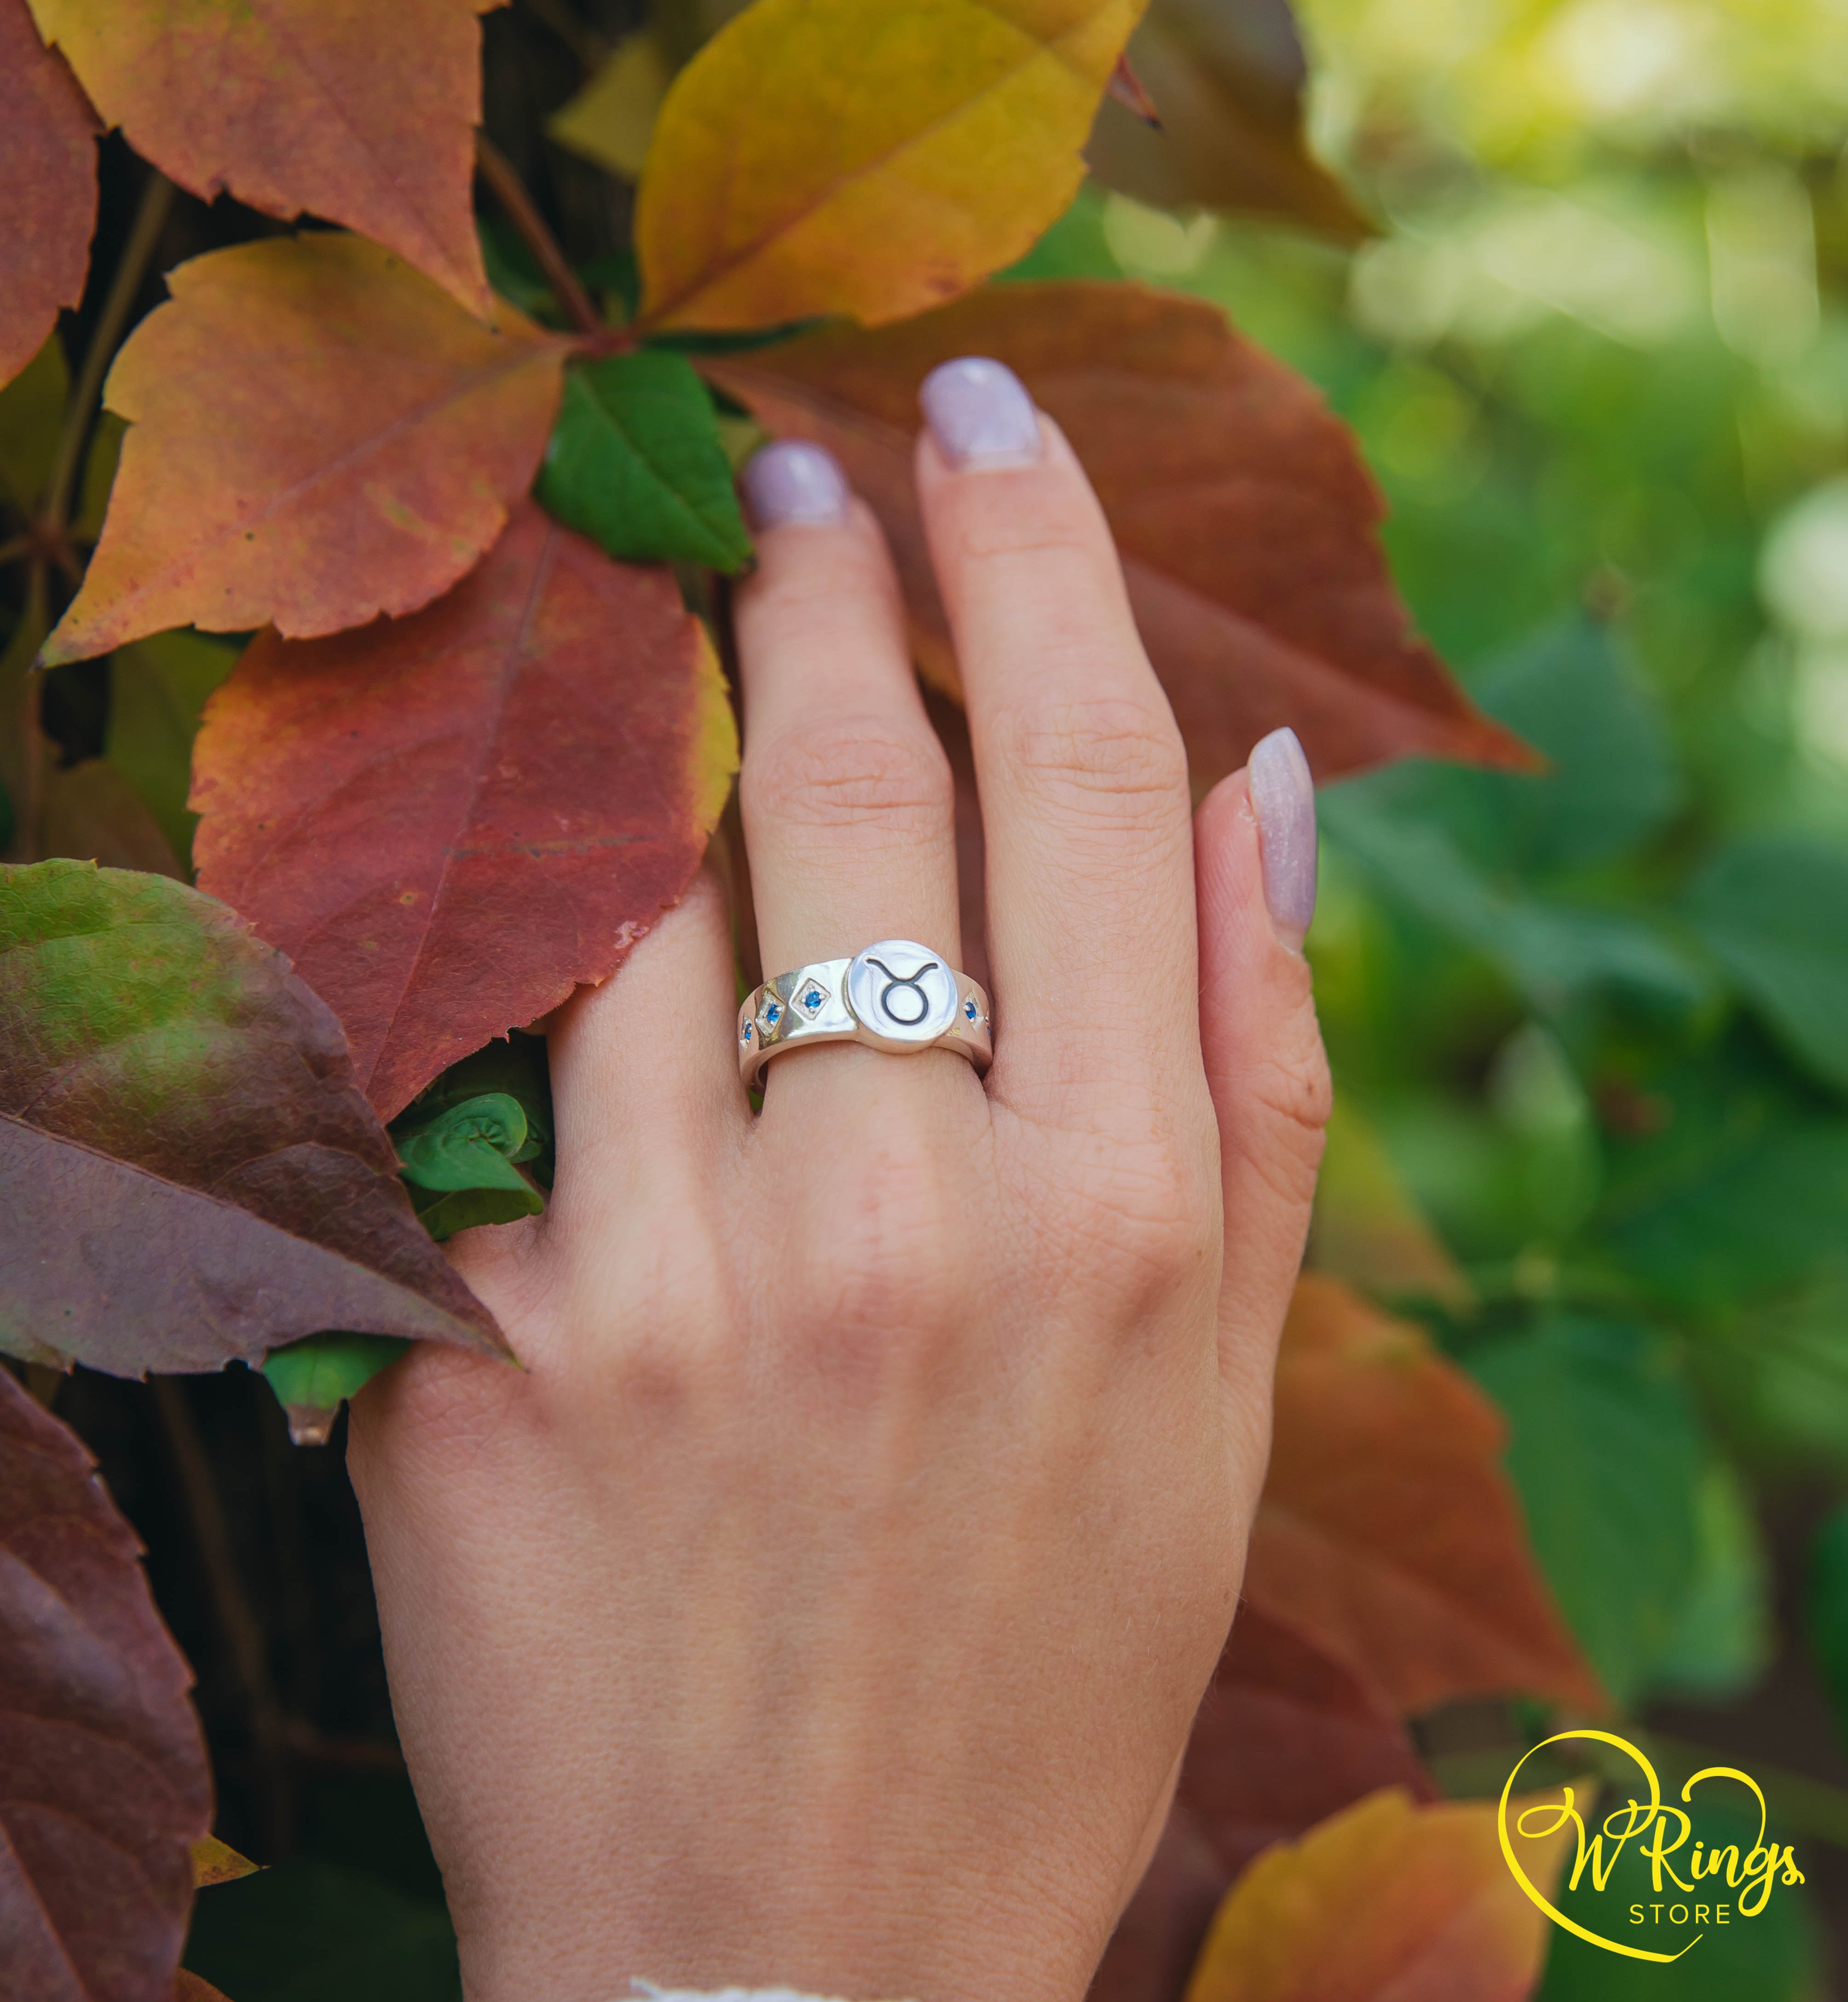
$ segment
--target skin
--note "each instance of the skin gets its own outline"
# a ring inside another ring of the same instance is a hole
[[[1102,513],[1051,424],[1037,464],[953,470],[925,437],[916,476],[965,689],[982,801],[997,1060],[985,1082],[958,1056],[828,1047],[777,1059],[755,1117],[735,1072],[734,957],[724,895],[710,875],[639,946],[622,975],[561,1010],[551,1031],[560,1174],[544,1217],[459,1240],[455,1255],[527,1367],[425,1346],[355,1400],[349,1460],[366,1519],[397,1721],[457,1926],[469,2002],[608,2002],[636,1976],[682,1987],[783,1983],[828,1994],[957,2002],[1079,1997],[1158,1834],[1192,1717],[1229,1627],[1267,1449],[1274,1349],[1302,1247],[1329,1093],[1306,962],[1266,914],[1258,830],[1242,773],[1191,814],[1182,745],[1135,630]],[[742,801],[764,966],[776,971],[895,935],[961,958],[950,773],[912,678],[891,562],[870,513],[769,530],[737,606],[745,717]]]

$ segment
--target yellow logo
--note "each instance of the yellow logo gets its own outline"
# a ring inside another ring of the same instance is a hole
[[[1681,1789],[1680,1800],[1691,1804],[1696,1788],[1709,1781],[1733,1781],[1749,1791],[1759,1810],[1757,1841],[1745,1853],[1734,1843],[1708,1847],[1696,1839],[1683,1855],[1694,1830],[1690,1815],[1662,1801],[1658,1775],[1644,1753],[1618,1735],[1588,1728],[1560,1732],[1532,1748],[1510,1774],[1501,1798],[1497,1826],[1505,1858],[1525,1895],[1556,1924],[1593,1945],[1628,1957],[1655,1962],[1672,1962],[1699,1942],[1710,1927],[1762,1913],[1775,1883],[1802,1884],[1792,1848],[1766,1841],[1766,1798],[1756,1781],[1739,1769],[1714,1766],[1695,1773]],[[1521,1769],[1534,1754],[1548,1747],[1583,1739],[1614,1746],[1635,1762],[1647,1783],[1647,1799],[1633,1798],[1608,1814],[1589,1840],[1572,1786],[1564,1788],[1562,1801],[1530,1804],[1515,1819],[1515,1832],[1528,1840],[1546,1840],[1571,1826],[1577,1843],[1567,1887],[1576,1891],[1588,1868],[1594,1890],[1602,1893],[1626,1847],[1636,1838],[1638,1858],[1650,1864],[1651,1885],[1661,1902],[1630,1905],[1629,1924],[1659,1924],[1665,1910],[1672,1925],[1700,1927],[1675,1953],[1657,1951],[1606,1937],[1570,1918],[1550,1902],[1525,1873],[1510,1833],[1508,1812]]]

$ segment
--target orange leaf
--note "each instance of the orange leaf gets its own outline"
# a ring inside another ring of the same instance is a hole
[[[229,1999],[201,1978],[183,1969],[176,1974],[173,2002],[229,2002]]]
[[[38,351],[62,306],[76,306],[82,294],[96,201],[94,119],[64,63],[44,47],[21,0],[0,0],[0,187],[6,191],[0,236],[0,385],[13,378]]]
[[[1501,1854],[1494,1804],[1417,1805],[1397,1788],[1387,1788],[1323,1823],[1297,1843],[1279,1845],[1259,1858],[1236,1884],[1217,1914],[1187,1993],[1187,2002],[1520,2002],[1530,1993],[1543,1964],[1547,1920],[1522,1892]],[[1548,1846],[1548,1860],[1555,1868],[1563,1854],[1563,1833]]]
[[[1278,1361],[1273,1455],[1248,1557],[1244,1590],[1250,1606],[1292,1627],[1374,1686],[1403,1714],[1466,1697],[1522,1693],[1600,1711],[1607,1700],[1567,1631],[1532,1558],[1514,1491],[1501,1467],[1506,1427],[1486,1397],[1412,1325],[1380,1313],[1336,1281],[1308,1275],[1299,1282]]]
[[[856,0],[758,0],[717,33],[675,80],[656,123],[636,201],[635,242],[644,281],[643,318],[653,326],[744,328],[836,314],[875,323],[909,315],[947,299],[1020,256],[1069,204],[1083,177],[1082,149],[1106,84],[1145,0],[909,0],[901,8]]]
[[[306,211],[356,229],[400,254],[479,315],[492,307],[471,208],[475,130],[481,115],[479,13],[496,0],[395,0],[387,7],[359,0],[254,0],[239,6],[181,5],[176,0],[29,0],[44,39],[61,48],[103,119],[180,186],[208,201],[224,189],[250,205],[288,219]]]
[[[581,984],[606,979],[692,877],[728,793],[737,744],[722,678],[702,626],[685,610],[670,572],[617,564],[526,503],[490,556],[455,591],[416,617],[310,643],[260,634],[210,703],[194,755],[200,884],[243,913],[332,1006],[346,1028],[361,1083],[388,1118],[446,1066],[514,1025],[532,1022]]]
[[[1469,1307],[1475,1298],[1471,1285],[1428,1221],[1422,1216],[1379,1134],[1345,1094],[1337,1093],[1327,1131],[1327,1143],[1316,1190],[1308,1260],[1313,1268],[1376,1295],[1429,1299],[1458,1310]]]
[[[1522,766],[1533,762],[1519,741],[1474,710],[1428,647],[1410,637],[1376,537],[1382,506],[1348,434],[1307,383],[1233,332],[1219,310],[1199,302],[1131,284],[1077,282],[996,286],[926,317],[876,331],[833,330],[701,365],[775,434],[818,440],[833,449],[887,529],[901,573],[921,664],[939,685],[955,686],[947,626],[930,572],[912,483],[917,385],[938,361],[972,352],[1007,361],[1067,433],[1098,491],[1114,532],[1141,632],[1185,734],[1199,789],[1239,766],[1257,738],[1282,723],[1294,726],[1323,778],[1411,752]]]
[[[131,421],[99,546],[79,594],[42,652],[47,665],[98,654],[148,633],[190,623],[211,631],[244,631],[270,622],[291,637],[319,635],[427,605],[464,574],[505,525],[509,504],[530,486],[556,411],[566,344],[504,308],[498,331],[486,330],[392,253],[357,236],[325,232],[247,244],[197,258],[169,274],[174,297],[139,326],[111,369],[108,406]]]

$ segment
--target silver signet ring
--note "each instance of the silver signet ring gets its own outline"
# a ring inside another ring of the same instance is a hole
[[[741,1076],[750,1085],[772,1056],[805,1045],[853,1041],[892,1053],[908,1054],[939,1047],[953,1050],[984,1072],[992,1057],[991,1009],[985,990],[930,949],[909,940],[884,940],[867,947],[852,958],[814,962],[765,982],[747,997],[739,1010],[737,1037]]]

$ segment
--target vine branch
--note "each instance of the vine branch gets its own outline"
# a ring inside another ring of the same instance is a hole
[[[575,327],[585,334],[598,335],[605,331],[603,321],[511,164],[483,131],[476,132],[477,164],[479,174],[538,262],[553,293]]]
[[[78,377],[68,399],[40,519],[41,533],[61,537],[66,528],[86,437],[106,375],[171,209],[174,185],[157,170],[150,170],[122,256],[113,277]]]

